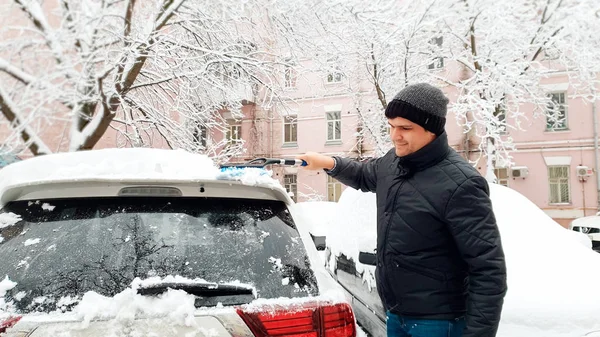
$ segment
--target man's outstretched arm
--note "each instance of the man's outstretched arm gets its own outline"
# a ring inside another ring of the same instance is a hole
[[[309,152],[296,158],[307,161],[306,169],[313,170],[318,170],[323,169],[331,176],[342,183],[355,189],[359,189],[365,192],[375,192],[377,183],[377,166],[380,159],[376,159],[363,163],[347,158],[325,156],[317,153]]]

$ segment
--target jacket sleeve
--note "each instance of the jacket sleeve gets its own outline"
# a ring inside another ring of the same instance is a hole
[[[454,239],[461,254],[469,269],[469,279],[466,324],[463,337],[492,337],[496,335],[500,320],[504,297],[507,291],[505,258],[498,229],[489,195],[489,187],[486,180],[481,175],[467,180],[456,189],[448,202],[446,209],[446,219]]]
[[[334,157],[335,165],[333,169],[325,172],[342,183],[355,189],[359,189],[364,192],[376,192],[377,182],[377,169],[381,158],[373,159],[366,162],[360,162],[348,158]]]

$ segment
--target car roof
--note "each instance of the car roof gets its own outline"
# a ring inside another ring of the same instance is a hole
[[[600,216],[587,216],[585,217],[577,218],[571,222],[571,227],[575,226],[584,227],[589,227],[600,228]]]
[[[32,200],[36,199],[146,195],[144,196],[223,197],[279,200],[289,204],[293,202],[281,184],[270,176],[270,172],[263,169],[247,168],[222,171],[206,156],[179,150],[138,148],[134,149],[106,149],[46,155],[25,160],[8,166],[0,171],[0,207],[14,200]]]

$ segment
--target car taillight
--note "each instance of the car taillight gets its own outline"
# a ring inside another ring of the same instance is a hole
[[[356,329],[353,312],[350,306],[346,303],[332,304],[320,304],[312,302],[291,306],[274,308],[269,306],[262,309],[255,309],[248,311],[242,308],[238,309],[238,313],[256,337],[278,337],[283,336],[306,337],[356,337]]]
[[[6,330],[16,324],[21,318],[21,316],[14,316],[16,317],[11,317],[3,321],[0,321],[0,333],[2,333],[6,332]]]

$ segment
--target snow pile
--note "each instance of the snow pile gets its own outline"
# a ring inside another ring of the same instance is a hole
[[[10,313],[13,309],[12,307],[12,303],[6,302],[5,297],[6,293],[17,285],[17,283],[9,280],[7,275],[0,283],[0,320],[10,317]]]
[[[327,235],[328,231],[335,223],[338,216],[338,204],[334,202],[320,201],[310,201],[308,202],[299,202],[294,206],[300,214],[305,216],[307,226],[307,230],[315,236]]]
[[[155,277],[142,280],[137,278],[132,282],[130,287],[113,297],[107,297],[94,292],[88,292],[81,298],[64,297],[59,300],[59,307],[71,305],[77,303],[71,312],[63,314],[59,311],[48,314],[31,314],[23,317],[22,322],[26,324],[34,322],[38,323],[49,322],[69,322],[76,325],[55,328],[79,330],[89,328],[95,321],[115,321],[110,326],[133,326],[136,319],[150,318],[161,320],[165,325],[180,326],[190,326],[198,329],[202,329],[194,319],[196,314],[207,315],[223,313],[235,313],[236,307],[219,305],[215,307],[195,308],[195,296],[189,294],[182,290],[169,290],[157,296],[144,296],[137,293],[140,286],[148,287],[165,283],[195,283],[200,281],[185,278],[180,276],[168,276],[164,278]],[[259,299],[242,306],[244,311],[250,312],[300,308],[306,303],[347,303],[344,293],[338,290],[326,290],[316,297]],[[0,283],[0,295],[4,294],[3,289],[9,290],[17,284],[7,279]],[[245,286],[245,284],[233,282],[232,285]]]
[[[194,315],[196,309],[194,305],[195,297],[181,290],[169,290],[163,294],[155,297],[151,296],[144,296],[137,294],[137,290],[129,288],[112,297],[106,297],[94,292],[89,292],[84,295],[79,303],[73,310],[77,317],[82,320],[85,326],[95,319],[115,319],[120,322],[133,320],[140,317],[164,317],[174,324],[191,325]]]
[[[0,213],[0,229],[7,227],[12,226],[19,222],[21,220],[21,216],[11,212],[7,213]]]
[[[269,311],[270,309],[274,310],[284,308],[292,309],[295,308],[301,308],[303,304],[322,303],[334,304],[341,303],[348,303],[348,302],[342,290],[336,289],[332,289],[321,292],[320,296],[312,297],[282,298],[274,298],[270,299],[266,298],[260,298],[255,300],[251,303],[242,306],[245,313],[246,312]]]
[[[342,194],[338,202],[339,208],[336,214],[336,225],[330,227],[326,235],[327,244],[330,248],[332,253],[328,262],[330,269],[335,267],[334,257],[342,253],[356,262],[356,271],[363,274],[363,280],[367,285],[371,287],[375,286],[375,266],[366,265],[359,263],[359,251],[374,253],[377,241],[376,236],[377,231],[376,222],[377,217],[376,212],[376,201],[374,193],[366,193],[350,188],[346,188]]]
[[[495,213],[501,233],[506,257],[508,273],[508,293],[505,299],[502,322],[499,337],[521,337],[537,335],[525,327],[541,329],[546,337],[581,336],[591,331],[600,329],[600,321],[597,316],[600,311],[600,293],[596,290],[600,284],[600,255],[580,243],[577,238],[555,222],[532,202],[518,192],[502,186],[491,185],[491,194]]]
[[[255,185],[265,186],[273,188],[282,188],[282,187],[279,181],[272,178],[273,172],[265,169],[259,168],[238,168],[232,167],[230,168],[225,168],[216,175],[216,179],[223,180],[239,180],[243,185],[257,186]]]
[[[582,336],[594,330],[600,330],[600,293],[596,290],[600,284],[600,254],[594,252],[580,235],[575,235],[555,222],[532,202],[517,192],[502,186],[490,184],[491,196],[506,256],[508,275],[508,291],[505,301],[498,337],[528,337],[532,336],[561,337]],[[327,236],[327,243],[333,254],[342,253],[358,262],[358,251],[372,251],[376,246],[376,207],[375,194],[362,192],[348,188],[342,194],[336,214],[338,221],[330,227]],[[356,263],[358,272],[365,269],[372,271],[372,267]]]

